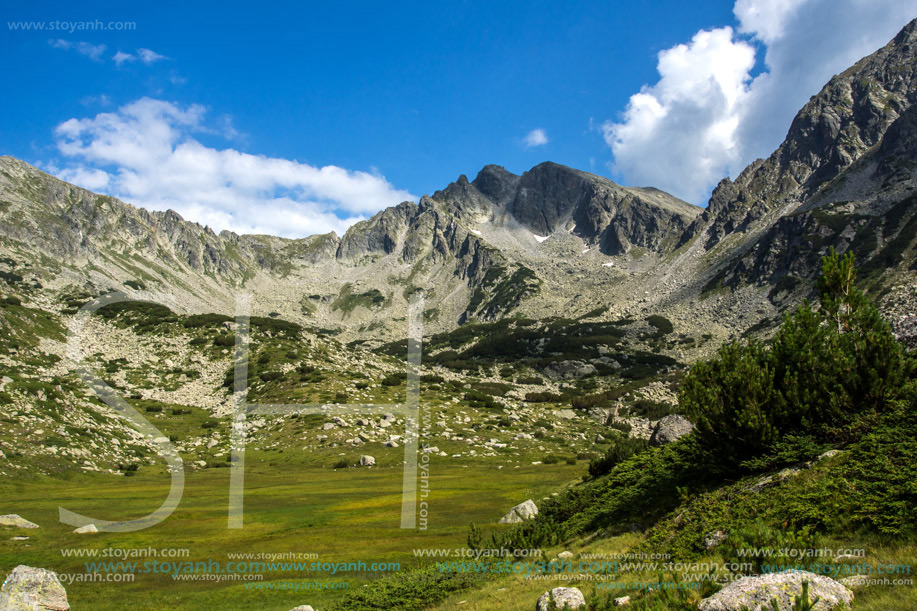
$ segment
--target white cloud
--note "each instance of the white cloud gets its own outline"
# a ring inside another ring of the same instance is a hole
[[[137,50],[137,55],[141,62],[148,65],[167,58],[166,56],[157,53],[149,49],[141,48]]]
[[[204,124],[205,109],[197,104],[185,107],[165,101],[144,98],[123,106],[113,113],[101,113],[92,118],[66,120],[55,129],[58,149],[70,164],[56,173],[63,178],[89,188],[99,189],[136,204],[153,209],[174,209],[187,219],[209,225],[216,230],[229,229],[241,233],[260,233],[296,237],[331,231],[343,232],[349,225],[385,207],[416,198],[406,191],[395,189],[382,175],[329,166],[317,167],[291,160],[253,155],[230,149],[217,149],[204,146],[191,135],[196,132],[211,130]]]
[[[97,96],[85,96],[80,99],[80,103],[86,106],[94,105],[97,104],[101,106],[108,106],[111,102],[110,97],[104,94]]]
[[[108,189],[110,182],[110,177],[108,173],[102,170],[80,166],[55,171],[62,180],[75,184],[92,191],[104,191]]]
[[[158,61],[163,60],[168,58],[149,49],[141,48],[136,50],[136,55],[119,51],[112,58],[118,67],[125,63],[139,61],[146,65],[150,65]]]
[[[128,53],[125,53],[119,50],[112,58],[116,65],[120,67],[123,63],[128,62],[132,62],[136,60],[136,57]]]
[[[107,47],[104,44],[96,45],[86,42],[73,42],[62,39],[52,39],[47,42],[54,48],[69,50],[73,49],[79,53],[95,61],[101,61],[101,58]]]
[[[747,93],[750,70],[754,67],[754,47],[742,41],[736,41],[731,27],[697,33],[689,44],[679,45],[659,53],[658,68],[661,77],[658,83],[632,96],[620,123],[605,122],[603,133],[616,158],[614,168],[633,184],[657,187],[692,201],[702,198],[709,184],[722,177],[723,165],[728,165],[737,155],[735,132],[741,112],[741,102]]]
[[[523,142],[526,148],[530,148],[547,145],[549,140],[544,129],[540,128],[537,128],[530,131],[523,140]]]
[[[917,12],[917,0],[737,0],[733,10],[739,25],[738,34],[728,27],[699,31],[690,42],[661,52],[658,61],[659,81],[634,94],[619,121],[606,121],[601,128],[615,158],[612,167],[627,183],[656,186],[695,203],[704,203],[712,186],[727,173],[733,176],[756,157],[766,157],[782,140],[794,115],[831,77],[888,42]],[[765,48],[765,71],[753,77],[756,51],[748,39],[758,40]]]
[[[734,14],[739,21],[741,32],[752,34],[764,43],[768,44],[782,37],[787,23],[807,0],[737,0],[733,10]]]

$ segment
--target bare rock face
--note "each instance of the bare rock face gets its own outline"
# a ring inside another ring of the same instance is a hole
[[[756,610],[764,608],[769,611],[773,600],[777,599],[779,611],[791,611],[794,607],[795,597],[802,593],[802,582],[808,582],[809,601],[820,599],[813,609],[820,611],[828,611],[842,605],[851,605],[854,595],[850,589],[830,578],[805,571],[787,571],[743,578],[730,584],[716,594],[702,601],[699,606],[699,611],[739,611],[744,608]]]
[[[500,523],[507,524],[513,524],[522,522],[534,518],[538,513],[538,509],[534,502],[530,499],[529,499],[511,509],[500,521]]]
[[[623,187],[607,179],[551,162],[544,162],[517,177],[499,166],[486,166],[470,185],[473,193],[466,188],[461,194],[464,198],[482,198],[490,201],[495,209],[504,210],[517,222],[537,235],[547,236],[570,225],[573,233],[598,246],[607,254],[621,254],[637,246],[656,252],[662,250],[666,238],[674,237],[690,224],[701,210],[660,190]],[[459,195],[458,190],[454,188],[443,193]]]
[[[688,434],[693,430],[694,426],[688,419],[683,416],[676,414],[666,416],[659,420],[654,429],[650,440],[650,444],[656,446],[666,445],[675,441],[681,437]]]
[[[733,181],[725,179],[715,188],[707,208],[682,236],[679,243],[717,252],[724,264],[705,283],[705,290],[722,287],[738,290],[747,285],[772,286],[767,299],[781,305],[789,298],[800,301],[820,268],[821,258],[830,246],[840,253],[854,252],[860,272],[859,280],[873,281],[882,275],[893,284],[912,270],[917,208],[913,188],[917,180],[917,166],[913,164],[917,129],[917,20],[913,20],[885,46],[832,79],[797,114],[782,145],[767,159],[754,161]],[[896,331],[906,341],[912,334],[904,317],[891,317]],[[742,234],[748,245],[740,253],[731,247],[734,234]]]
[[[583,594],[578,588],[558,587],[541,595],[538,600],[536,606],[536,611],[549,611],[552,596],[556,609],[577,609],[586,607],[586,602]]]
[[[69,611],[70,607],[65,590],[55,573],[45,569],[29,567],[25,565],[19,565],[7,577],[0,591],[0,609],[14,611]]]

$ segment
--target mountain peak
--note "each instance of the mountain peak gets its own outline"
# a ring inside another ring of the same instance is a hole
[[[906,25],[888,44],[833,78],[801,108],[793,120],[783,142],[768,159],[754,161],[733,181],[723,180],[714,191],[707,210],[682,237],[681,243],[685,243],[698,234],[706,232],[705,247],[711,249],[726,235],[735,231],[746,231],[773,210],[798,206],[863,156],[880,141],[891,124],[917,101],[917,18]]]

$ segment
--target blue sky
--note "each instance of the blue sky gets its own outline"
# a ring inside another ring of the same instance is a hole
[[[782,140],[793,114],[830,76],[887,42],[917,11],[917,0],[739,0],[685,3],[583,2],[326,3],[44,2],[7,6],[0,50],[6,60],[0,131],[0,153],[22,158],[77,184],[152,208],[174,208],[185,217],[221,229],[299,236],[346,227],[384,207],[440,189],[463,173],[472,178],[484,164],[495,163],[519,173],[546,159],[601,174],[624,184],[657,186],[702,206],[718,179],[767,154]],[[44,30],[35,30],[13,22],[44,22]],[[99,21],[105,30],[83,25]]]

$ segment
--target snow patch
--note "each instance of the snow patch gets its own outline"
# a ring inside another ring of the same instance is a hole
[[[481,235],[481,231],[474,229],[472,229],[471,232],[476,235],[480,236]]]
[[[541,243],[548,239],[551,236],[541,236],[535,235],[533,234],[534,239],[540,243]]]
[[[587,248],[583,250],[582,250],[581,254],[585,254],[588,253],[591,249],[592,248]]]
[[[614,266],[614,262],[607,262],[602,264],[603,267],[612,267]]]

